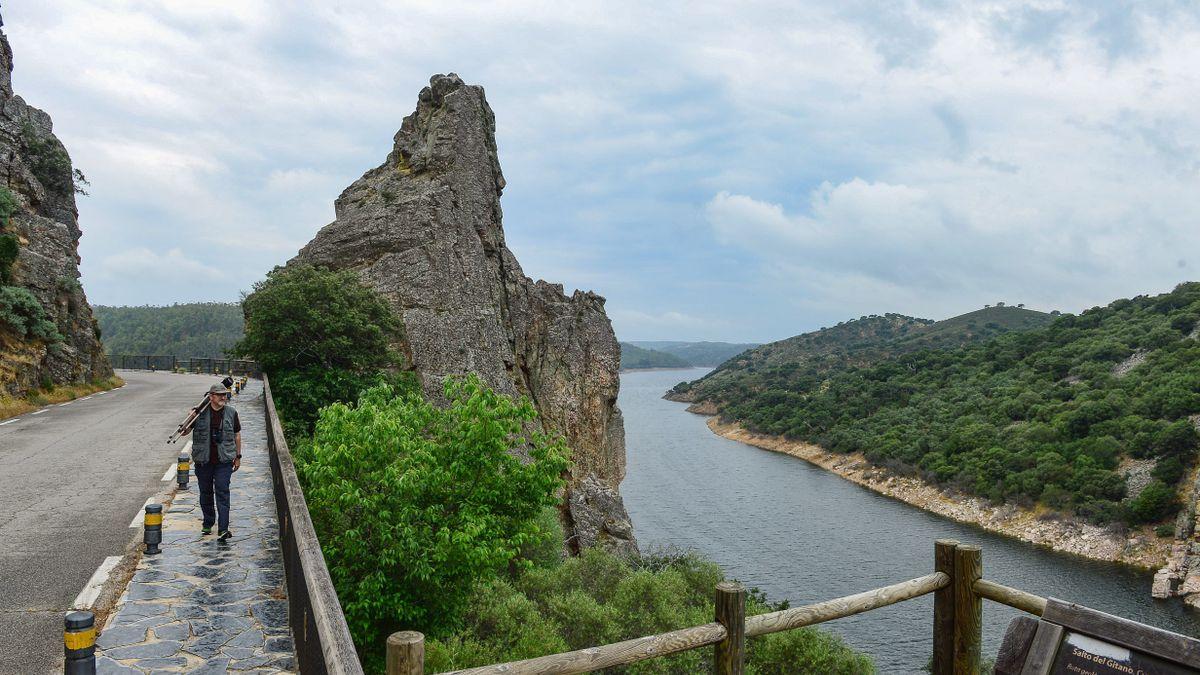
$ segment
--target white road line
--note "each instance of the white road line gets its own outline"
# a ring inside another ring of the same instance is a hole
[[[100,392],[96,392],[95,395],[103,395],[107,393],[107,391],[98,391]]]
[[[63,407],[69,405],[70,405],[75,401],[68,401],[57,405],[59,406],[57,407]]]
[[[31,415],[36,415],[41,414],[47,411],[47,409],[42,409],[31,413]]]
[[[0,422],[0,426],[11,424],[15,422],[19,421],[19,417],[18,419],[14,419],[2,422]]]
[[[93,396],[88,396],[81,399],[77,399],[81,401],[86,401],[91,399],[92,397]]]
[[[111,572],[121,560],[121,556],[109,556],[104,560],[88,581],[84,588],[75,599],[72,607],[77,610],[90,609],[97,599],[103,585],[107,580]]]
[[[154,497],[149,497],[143,506],[134,517],[129,526],[131,528],[138,528],[142,526],[145,508],[148,504],[154,503]]]

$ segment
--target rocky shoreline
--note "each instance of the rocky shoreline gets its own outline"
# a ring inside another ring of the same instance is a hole
[[[711,431],[723,437],[767,450],[800,458],[872,490],[942,516],[1054,550],[1095,560],[1120,563],[1150,570],[1161,568],[1171,554],[1173,539],[1158,538],[1150,527],[1132,528],[1124,535],[1114,533],[1105,528],[1078,521],[1049,518],[1035,511],[1011,505],[993,506],[981,499],[952,495],[917,478],[898,476],[871,464],[860,453],[848,454],[833,453],[815,445],[752,432],[735,423],[724,423],[714,415],[707,423]],[[694,405],[688,410],[701,414],[712,414]]]

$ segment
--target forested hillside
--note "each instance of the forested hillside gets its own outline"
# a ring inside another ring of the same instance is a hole
[[[1014,332],[954,350],[919,350],[862,365],[850,365],[820,373],[811,368],[775,366],[754,381],[756,388],[733,386],[722,389],[721,413],[753,430],[813,442],[837,452],[862,451],[870,461],[903,473],[917,473],[934,483],[990,498],[1075,513],[1096,522],[1157,522],[1170,516],[1176,508],[1176,488],[1195,460],[1200,401],[1200,283],[1187,283],[1164,295],[1120,300],[1076,315],[1064,315],[1046,327]],[[1132,459],[1150,460],[1152,481],[1132,496],[1117,468]]]
[[[676,355],[656,350],[643,348],[627,342],[620,342],[621,356],[621,369],[626,370],[656,368],[686,368],[691,365],[685,360]]]
[[[740,400],[753,392],[778,389],[801,390],[819,383],[830,373],[853,366],[864,366],[898,354],[932,348],[952,348],[975,342],[981,342],[1006,332],[1046,325],[1054,318],[1049,314],[1017,307],[998,306],[985,308],[938,322],[894,313],[866,316],[830,327],[761,346],[739,354],[699,380],[691,383],[682,383],[673,389],[668,398],[685,401],[707,401],[719,406],[726,401]]]
[[[218,358],[226,356],[225,350],[242,338],[244,330],[244,320],[241,305],[237,303],[219,303],[212,302],[138,307],[116,306],[96,306],[94,310],[101,329],[103,346],[108,354],[155,355],[172,355],[184,358],[193,357]]]

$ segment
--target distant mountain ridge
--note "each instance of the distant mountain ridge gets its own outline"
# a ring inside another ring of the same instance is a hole
[[[636,341],[632,343],[641,347],[660,351],[675,355],[683,359],[693,366],[705,366],[714,367],[747,350],[760,346],[761,343],[734,343],[714,341],[687,342],[683,341],[672,342],[668,341]]]
[[[692,365],[679,356],[665,352],[641,347],[631,343],[620,342],[621,356],[621,370],[628,370],[663,368],[688,368]]]

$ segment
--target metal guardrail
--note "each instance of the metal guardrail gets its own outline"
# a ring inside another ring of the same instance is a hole
[[[261,375],[261,370],[257,362],[251,360],[239,359],[197,357],[181,358],[171,355],[109,355],[109,360],[113,367],[121,369],[176,371],[180,370],[191,373],[204,374]]]
[[[307,674],[362,675],[363,671],[347,624],[326,565],[273,400],[268,377],[264,373],[263,378],[268,444],[289,604],[289,615],[300,672]]]

